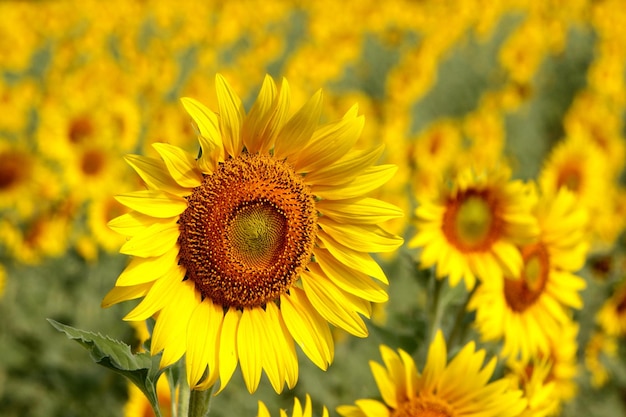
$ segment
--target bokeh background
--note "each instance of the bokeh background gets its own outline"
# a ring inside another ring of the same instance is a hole
[[[410,219],[418,197],[434,192],[436,172],[452,171],[470,159],[487,165],[499,160],[511,166],[515,178],[535,180],[557,145],[573,135],[596,143],[602,158],[588,163],[585,151],[579,164],[591,167],[586,176],[601,178],[603,186],[594,190],[593,243],[585,269],[580,273],[587,281],[583,309],[574,316],[581,326],[578,338],[578,395],[562,409],[562,416],[626,415],[626,379],[624,335],[605,335],[595,316],[625,277],[623,230],[626,212],[623,171],[626,41],[626,5],[620,0],[500,0],[278,1],[111,1],[0,1],[0,416],[123,416],[129,388],[125,379],[92,363],[87,352],[53,329],[44,319],[48,318],[135,344],[137,331],[121,320],[131,303],[102,310],[99,304],[128,260],[117,252],[124,239],[106,228],[107,221],[124,212],[112,196],[140,188],[139,178],[123,163],[122,155],[132,153],[155,156],[151,143],[167,142],[197,153],[198,148],[191,122],[178,99],[189,95],[216,109],[214,76],[221,72],[250,108],[265,74],[289,80],[295,108],[321,87],[324,91],[324,121],[338,118],[356,101],[367,120],[359,147],[387,144],[382,162],[398,164],[399,172],[376,196],[404,208],[407,216],[386,226],[406,238],[415,233]],[[212,416],[254,416],[261,398],[274,413],[279,407],[292,408],[292,397],[310,393],[318,412],[325,403],[334,415],[334,407],[378,394],[367,361],[380,359],[377,347],[381,342],[423,358],[431,274],[417,269],[416,251],[403,247],[395,254],[380,259],[390,279],[390,302],[376,310],[367,340],[338,333],[335,362],[325,373],[302,358],[300,381],[295,390],[277,397],[265,379],[257,393],[248,395],[239,376],[214,400]],[[453,307],[461,295],[449,289],[446,300]],[[626,300],[615,314],[626,312]],[[466,340],[479,338],[470,331]]]

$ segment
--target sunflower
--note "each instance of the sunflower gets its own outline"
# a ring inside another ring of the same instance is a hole
[[[421,200],[416,210],[417,224],[417,234],[408,244],[412,247],[421,247],[420,263],[422,267],[426,268],[436,265],[438,279],[449,275],[450,285],[455,286],[463,278],[468,289],[473,289],[477,276],[484,280],[500,280],[504,272],[518,276],[522,266],[522,257],[515,245],[527,242],[537,235],[536,221],[531,214],[533,199],[522,182],[509,180],[509,169],[501,168],[478,173],[470,169],[461,170],[450,188],[444,188],[435,199]]]
[[[608,335],[600,331],[596,331],[592,335],[585,348],[584,355],[584,360],[585,366],[590,374],[592,387],[597,388],[603,387],[609,380],[611,376],[610,372],[605,363],[606,357],[613,361],[617,356],[618,349],[616,337]]]
[[[510,370],[506,377],[511,381],[513,387],[522,389],[528,402],[526,409],[521,415],[521,417],[543,417],[555,415],[559,407],[559,399],[556,392],[556,387],[554,382],[550,380],[550,373],[552,365],[549,359],[545,358],[531,364],[527,364],[516,362],[509,364]]]
[[[476,326],[483,340],[496,341],[505,338],[501,355],[515,357],[519,355],[525,360],[540,353],[546,354],[550,351],[549,335],[559,333],[560,328],[569,321],[568,308],[582,308],[582,299],[579,293],[585,286],[585,281],[572,273],[582,267],[585,261],[588,245],[585,239],[587,212],[577,204],[575,196],[566,189],[562,189],[554,196],[544,195],[538,203],[535,212],[541,231],[538,240],[522,247],[521,252],[524,265],[519,274],[502,279],[485,281],[477,288],[468,305],[468,310],[476,310]]]
[[[621,337],[626,335],[626,278],[616,287],[613,293],[602,305],[596,316],[596,321],[608,336]]]
[[[132,155],[126,158],[145,183],[148,189],[118,196],[118,201],[134,210],[109,222],[111,227],[130,238],[119,251],[134,257],[103,301],[104,306],[131,299],[145,297],[124,319],[133,321],[144,320],[158,313],[152,337],[152,355],[162,352],[161,367],[171,365],[186,354],[187,381],[193,389],[208,389],[220,377],[220,390],[226,386],[239,362],[248,391],[256,391],[263,370],[278,393],[286,382],[291,389],[299,376],[294,340],[317,366],[325,370],[332,361],[334,350],[329,323],[361,338],[368,334],[362,316],[369,317],[372,303],[389,299],[385,287],[369,277],[388,284],[384,273],[368,252],[392,251],[402,244],[402,239],[386,233],[377,224],[403,214],[394,206],[362,195],[384,184],[395,173],[395,166],[373,166],[383,150],[352,150],[364,123],[353,106],[341,120],[318,126],[322,97],[319,91],[295,114],[289,118],[289,86],[284,79],[279,90],[269,75],[264,81],[257,100],[247,115],[237,95],[222,76],[216,76],[219,116],[194,99],[185,98],[182,103],[197,125],[202,154],[197,158],[171,144],[153,144],[161,159]]]
[[[413,359],[404,351],[400,349],[397,354],[391,349],[381,344],[380,348],[385,367],[375,362],[370,362],[371,369],[385,403],[371,399],[361,399],[356,401],[354,406],[346,405],[337,408],[337,412],[343,417],[402,417],[417,416],[458,417],[479,415],[484,417],[495,416],[503,417],[519,415],[527,405],[520,390],[510,388],[510,382],[505,379],[488,382],[494,371],[496,364],[496,358],[492,358],[484,368],[485,350],[476,351],[473,341],[464,346],[448,365],[446,345],[442,333],[438,331],[430,347],[423,373],[419,374]]]
[[[294,406],[292,414],[292,417],[312,417],[312,406],[310,397],[307,393],[304,407],[303,409],[301,403],[298,398],[294,398]],[[258,417],[270,417],[270,414],[267,408],[263,402],[259,401],[258,406],[259,406]],[[323,406],[322,417],[328,417],[328,411],[326,407]],[[287,417],[288,415],[286,411],[281,409],[280,414],[281,417]]]

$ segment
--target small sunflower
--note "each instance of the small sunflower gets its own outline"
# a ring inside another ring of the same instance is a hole
[[[356,401],[354,406],[346,405],[337,408],[337,412],[343,417],[392,417],[431,416],[435,417],[494,416],[502,417],[519,415],[523,411],[527,404],[520,390],[510,389],[510,382],[505,379],[488,382],[494,371],[496,364],[496,358],[492,358],[484,368],[485,350],[476,351],[474,341],[465,345],[448,365],[446,345],[440,330],[430,347],[423,373],[419,374],[413,359],[401,349],[397,353],[381,344],[381,353],[385,366],[372,361],[370,366],[384,402],[371,399],[361,399]]]
[[[452,286],[456,286],[462,278],[467,288],[473,289],[477,276],[483,280],[500,280],[504,273],[518,275],[522,267],[522,257],[515,245],[527,242],[536,236],[538,230],[535,220],[530,212],[533,201],[522,182],[509,180],[509,169],[501,168],[479,174],[468,168],[460,172],[451,187],[442,190],[438,198],[420,201],[416,211],[417,223],[417,235],[408,243],[412,247],[421,247],[420,263],[422,267],[426,268],[436,265],[438,279],[448,276]]]
[[[373,166],[383,150],[351,150],[363,127],[363,117],[357,116],[357,107],[351,108],[341,120],[318,126],[321,109],[321,92],[314,95],[299,111],[289,118],[289,87],[284,79],[279,90],[270,76],[265,79],[258,98],[247,116],[240,100],[222,76],[216,76],[219,116],[194,99],[183,99],[183,105],[197,124],[201,153],[199,159],[172,145],[153,144],[161,159],[131,155],[126,158],[149,189],[116,197],[132,211],[111,221],[109,226],[130,238],[119,251],[134,257],[103,301],[104,306],[131,299],[145,297],[124,319],[133,321],[144,320],[158,313],[152,337],[152,355],[162,352],[161,367],[168,366],[186,355],[187,382],[193,389],[208,389],[220,377],[220,390],[226,386],[239,362],[248,391],[255,392],[264,369],[274,389],[280,393],[285,382],[291,389],[299,376],[294,340],[315,364],[324,370],[332,362],[334,350],[329,323],[361,338],[368,334],[362,316],[369,317],[372,303],[388,300],[386,289],[370,277],[387,284],[384,272],[368,253],[392,251],[402,244],[402,239],[383,231],[377,224],[403,214],[394,206],[362,195],[384,184],[396,172],[393,166]]]
[[[617,286],[613,293],[602,305],[596,316],[596,320],[607,335],[617,337],[622,337],[626,335],[626,278]]]
[[[294,409],[293,407],[292,417],[313,417],[312,406],[310,397],[307,393],[304,408],[302,407],[301,403],[298,398],[294,398]],[[257,417],[270,417],[271,415],[269,411],[263,402],[259,401],[258,405],[259,409]],[[323,406],[322,417],[328,417],[328,411],[326,407]],[[286,410],[280,409],[280,417],[288,417]]]
[[[618,351],[617,340],[615,336],[610,336],[603,332],[595,331],[592,335],[585,348],[584,355],[584,360],[585,366],[591,376],[591,385],[595,388],[601,388],[608,382],[611,376],[610,371],[605,364],[603,359],[608,358],[614,360],[617,356]]]
[[[476,325],[483,339],[492,341],[504,338],[502,356],[520,356],[525,360],[540,353],[548,354],[550,347],[550,335],[556,333],[569,319],[567,308],[582,308],[582,300],[579,293],[585,286],[585,281],[572,273],[584,265],[588,246],[585,237],[587,212],[579,206],[573,194],[564,188],[553,197],[544,195],[534,210],[541,230],[538,240],[522,247],[521,252],[524,265],[519,274],[502,279],[484,281],[473,295],[468,305],[468,310],[476,310]]]
[[[550,374],[552,365],[549,359],[545,358],[531,363],[522,363],[516,362],[508,364],[510,371],[506,376],[511,382],[513,387],[522,389],[528,402],[526,408],[520,417],[544,417],[556,415],[559,408],[559,399],[557,395],[555,383],[550,378]]]

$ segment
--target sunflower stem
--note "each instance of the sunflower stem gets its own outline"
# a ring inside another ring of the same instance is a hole
[[[176,412],[173,416],[180,417],[186,417],[188,414],[190,400],[190,389],[185,376],[178,381],[178,392],[177,407]]]
[[[435,273],[433,272],[432,276],[433,280],[433,293],[431,306],[430,323],[430,336],[429,343],[433,341],[437,331],[440,327],[441,317],[441,311],[440,300],[441,290],[443,285],[443,281],[437,278]]]
[[[210,409],[211,400],[213,396],[213,392],[215,387],[215,383],[211,389],[203,390],[191,390],[189,400],[188,417],[205,417],[209,415]]]
[[[471,291],[467,293],[465,300],[461,306],[459,306],[457,313],[455,317],[453,327],[448,338],[447,343],[448,347],[452,346],[458,336],[460,342],[464,341],[463,340],[468,327],[468,323],[464,320],[469,302],[477,287],[476,284]]]

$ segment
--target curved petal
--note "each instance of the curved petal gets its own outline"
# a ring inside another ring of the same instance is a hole
[[[142,190],[119,195],[114,197],[118,202],[131,209],[146,215],[157,218],[171,218],[179,215],[189,206],[186,200],[168,193],[154,190]]]
[[[335,200],[322,200],[316,203],[316,208],[321,212],[323,216],[327,216],[340,223],[363,224],[378,224],[394,218],[402,217],[404,215],[401,209],[389,203],[373,198],[351,198],[353,199]]]
[[[243,144],[250,153],[258,153],[262,147],[263,138],[262,137],[272,111],[275,106],[275,101],[277,90],[274,80],[267,74],[264,79],[260,90],[258,96],[244,121],[242,127],[242,136]]]
[[[313,133],[312,137],[304,149],[298,153],[298,159],[293,162],[297,172],[302,173],[314,172],[339,160],[350,151],[360,136],[364,125],[364,116],[356,116],[357,106],[355,105],[343,118],[337,121],[329,123],[320,127]]]
[[[202,151],[201,155],[198,159],[197,164],[201,171],[206,173],[214,171],[218,162],[224,162],[224,146],[219,128],[219,121],[215,113],[196,100],[189,98],[182,98],[181,101],[184,107],[197,124],[200,134],[198,137]]]
[[[356,336],[361,337],[366,337],[368,333],[366,326],[361,317],[357,314],[357,310],[364,314],[362,300],[344,293],[340,290],[326,278],[320,275],[309,272],[301,275],[304,290],[309,300],[316,310],[328,321],[332,324],[343,329]]]
[[[354,198],[362,196],[380,187],[391,179],[396,173],[399,168],[395,165],[380,165],[378,166],[372,166],[368,167],[361,173],[349,182],[341,185],[327,185],[311,184],[311,191],[314,195],[322,199],[334,200]]]
[[[216,91],[219,105],[220,129],[225,151],[230,156],[235,157],[239,155],[243,147],[243,143],[241,139],[241,131],[245,113],[241,100],[232,89],[224,77],[217,73],[216,78]]]
[[[152,282],[164,275],[164,271],[177,263],[178,249],[173,249],[160,256],[149,258],[145,258],[137,257],[133,258],[117,279],[115,286],[127,286],[138,285]]]
[[[256,327],[260,325],[254,317],[257,315],[256,308],[244,308],[241,317],[237,331],[237,351],[239,358],[242,373],[246,387],[250,393],[255,392],[260,381],[262,366],[262,353],[259,347],[260,336],[257,333],[261,330]]]
[[[232,376],[237,366],[238,361],[237,348],[237,335],[241,314],[238,310],[230,308],[226,313],[223,320],[219,340],[219,350],[218,365],[220,382],[220,386],[216,393],[216,395],[222,391],[226,387]],[[200,389],[208,388],[201,384]]]
[[[139,321],[147,319],[165,307],[171,301],[171,297],[177,292],[177,287],[182,285],[185,274],[184,269],[180,266],[175,264],[164,273],[162,277],[155,281],[143,300],[132,310],[124,317],[124,320],[131,321]]]
[[[153,224],[127,241],[120,249],[120,253],[130,255],[138,256],[143,258],[161,256],[176,245],[180,233],[179,228],[177,223],[172,223],[158,224]]]
[[[384,145],[371,150],[357,150],[351,151],[342,158],[330,165],[308,172],[305,178],[305,183],[309,184],[334,185],[346,184],[362,173],[366,168],[375,164],[382,154],[384,149]]]
[[[296,385],[298,378],[298,361],[294,344],[293,339],[279,311],[278,306],[274,303],[268,303],[266,307],[266,311],[271,324],[273,322],[274,338],[276,342],[276,353],[278,360],[278,364],[284,371],[283,380],[287,382],[289,389],[291,389]],[[281,386],[282,389],[282,381]]]
[[[129,154],[124,157],[127,163],[134,169],[144,182],[149,189],[164,191],[181,197],[189,195],[192,191],[187,188],[181,187],[171,176],[168,171],[164,161],[154,158]]]
[[[322,249],[315,250],[316,261],[324,272],[338,287],[347,292],[356,296],[372,302],[380,303],[388,301],[388,295],[386,291],[377,284],[366,274],[355,270],[343,264],[337,260],[326,250]]]
[[[101,308],[107,308],[113,305],[123,301],[131,300],[143,297],[147,294],[149,290],[152,286],[152,283],[147,283],[134,286],[128,286],[120,287],[116,286],[107,293],[101,303]]]
[[[162,158],[170,175],[181,187],[190,188],[198,187],[202,182],[202,175],[197,166],[195,157],[179,147],[166,143],[154,143],[152,145]]]
[[[159,219],[134,211],[124,214],[113,219],[107,223],[107,226],[114,231],[124,236],[131,237],[144,232],[149,227],[155,224],[165,224],[176,223],[171,218]]]
[[[322,216],[318,220],[318,224],[321,226],[322,230],[331,236],[340,243],[352,249],[363,252],[390,252],[401,246],[403,242],[402,238],[392,235],[375,225],[356,225],[339,223]]]
[[[349,267],[373,277],[386,284],[389,283],[387,278],[384,272],[378,263],[367,253],[356,251],[345,246],[339,243],[330,236],[321,232],[317,237],[319,246],[326,249],[339,261]]]
[[[326,370],[333,359],[334,353],[334,344],[328,324],[310,303],[303,290],[298,288],[291,287],[288,294],[281,295],[281,313],[285,324],[290,333],[306,355],[321,369]]]
[[[274,146],[274,154],[277,158],[289,160],[300,152],[307,144],[311,139],[320,119],[322,108],[322,91],[318,90],[298,112],[294,116],[289,119],[280,132]]]
[[[187,379],[190,387],[196,387],[202,378],[206,368],[208,367],[208,373],[203,383],[207,385],[213,385],[217,379],[218,373],[218,365],[217,367],[219,338],[220,333],[224,316],[222,307],[214,304],[209,299],[205,299],[197,305],[189,320],[187,331],[186,368]]]
[[[182,357],[186,348],[187,324],[195,307],[200,303],[200,294],[196,292],[193,282],[185,281],[176,286],[170,302],[161,311],[156,321],[152,336],[151,353],[154,355],[162,351],[161,361],[160,364],[161,368],[171,365]]]

